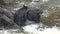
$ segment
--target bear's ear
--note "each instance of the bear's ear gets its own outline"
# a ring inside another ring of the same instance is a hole
[[[28,7],[24,5],[23,4],[23,8],[26,8],[27,10]]]

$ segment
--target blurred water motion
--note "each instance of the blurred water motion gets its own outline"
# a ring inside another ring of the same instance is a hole
[[[24,30],[26,31],[22,32],[18,32],[17,33],[18,29],[14,29],[8,30],[2,30],[1,29],[0,34],[60,34],[60,29],[57,29],[59,28],[55,26],[51,28],[46,28],[42,31],[36,29],[37,27],[37,25],[32,25],[34,24],[30,25],[24,27],[22,28],[26,28]]]

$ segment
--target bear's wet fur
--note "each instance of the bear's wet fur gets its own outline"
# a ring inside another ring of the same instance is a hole
[[[16,23],[19,27],[22,27],[30,24],[35,24],[36,22],[37,24],[40,23],[40,15],[43,13],[43,10],[40,9],[37,9],[37,8],[36,9],[33,9],[33,10],[29,9],[28,7],[23,5],[23,7],[17,11],[15,12],[15,14],[14,14],[14,23]],[[26,23],[26,21],[29,21]],[[31,20],[31,23],[30,23]],[[28,24],[27,24],[28,23]]]

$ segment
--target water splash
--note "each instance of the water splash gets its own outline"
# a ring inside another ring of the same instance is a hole
[[[58,28],[54,26],[55,27],[49,28],[44,28],[44,30],[42,31],[36,29],[38,25],[27,25],[29,26],[25,26],[23,29],[27,32],[37,34],[60,34],[60,30],[56,29]]]
[[[23,27],[24,31],[28,33],[29,34],[60,34],[60,30],[55,26],[51,28],[43,28],[45,29],[41,31],[36,29],[38,28],[36,27],[40,26],[36,24],[33,24]],[[14,29],[10,30],[2,30],[1,29],[0,34],[25,34],[23,33],[17,33],[15,32],[19,30],[17,29]],[[42,27],[41,29],[43,29]]]

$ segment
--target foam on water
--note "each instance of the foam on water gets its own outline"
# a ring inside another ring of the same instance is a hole
[[[36,25],[33,24],[23,27],[24,31],[30,34],[60,34],[60,30],[55,26],[51,28],[43,28],[45,29],[41,31],[39,30],[40,28],[37,30],[37,27],[40,25],[34,24]],[[2,30],[1,29],[0,34],[16,34],[14,31],[18,31],[18,29],[14,29],[10,30]],[[41,29],[43,29],[42,27]],[[16,33],[18,34],[20,33]],[[42,25],[41,24],[41,26],[42,26]],[[11,33],[12,32],[14,33]]]
[[[50,28],[46,28],[42,31],[35,29],[39,26],[37,25],[29,25],[22,28],[27,32],[37,34],[60,34],[60,30],[56,29],[58,28],[54,26],[55,27]]]

